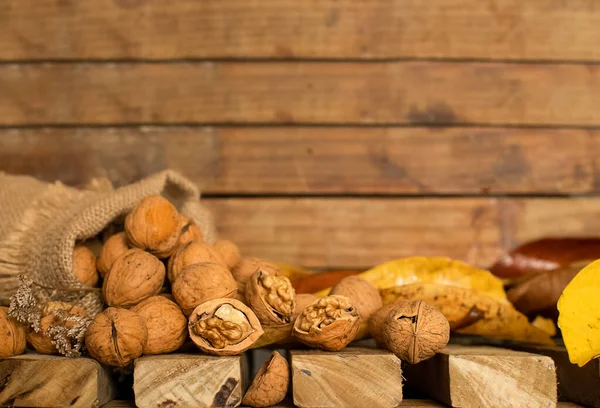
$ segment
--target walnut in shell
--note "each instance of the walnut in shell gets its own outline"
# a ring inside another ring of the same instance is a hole
[[[178,305],[163,296],[153,296],[143,301],[129,310],[136,313],[143,318],[148,332],[148,339],[142,354],[148,355],[169,353],[179,349],[184,342],[187,336],[187,320]]]
[[[118,258],[130,249],[125,232],[120,232],[110,237],[103,245],[96,263],[97,268],[103,279],[106,276],[112,267],[117,258]]]
[[[295,304],[295,292],[290,281],[287,277],[272,275],[268,272],[260,269],[255,272],[247,283],[245,294],[246,303],[253,309],[262,325],[278,325],[290,323],[294,312]]]
[[[289,366],[287,360],[280,355],[277,351],[273,351],[269,359],[260,368],[243,398],[242,404],[254,407],[268,407],[276,404],[280,402],[285,398],[289,384],[290,377],[289,370]]]
[[[86,348],[96,360],[106,365],[120,367],[126,366],[141,355],[148,338],[148,333],[143,318],[130,310],[118,308],[110,307],[98,315],[86,330],[85,339]]]
[[[348,297],[356,307],[362,319],[366,322],[374,312],[383,306],[382,300],[378,290],[369,282],[357,276],[349,276],[344,278],[333,287],[330,292],[330,295],[340,295]]]
[[[237,296],[237,285],[231,274],[223,265],[216,263],[198,263],[186,267],[172,285],[172,292],[177,303],[181,308],[185,315],[189,316],[197,306],[210,300]]]
[[[204,242],[203,235],[202,231],[199,226],[195,224],[193,220],[189,217],[181,216],[181,220],[182,228],[181,228],[179,240],[177,248],[180,248],[186,244],[190,242],[195,241]]]
[[[163,263],[157,258],[151,254],[137,248],[133,248],[117,259],[104,281],[102,290],[106,302],[109,306],[130,307],[135,305],[145,299],[158,294],[160,291],[164,282],[166,272]]]
[[[18,321],[13,318],[8,316],[8,307],[0,307],[0,334],[0,357],[9,357],[21,354],[24,352],[26,345],[26,340],[25,329]]]
[[[72,265],[74,277],[85,285],[93,287],[98,283],[99,277],[96,267],[96,259],[92,251],[84,245],[78,245],[74,247]]]
[[[450,324],[442,313],[427,303],[418,300],[416,301],[401,301],[394,303],[394,307],[390,311],[383,326],[382,333],[387,349],[394,353],[399,358],[412,364],[416,364],[432,357],[449,342]]]
[[[56,302],[48,302],[43,311],[43,316],[40,321],[40,332],[30,331],[27,335],[27,340],[36,351],[41,354],[57,354],[58,350],[47,333],[48,329],[52,326],[62,325],[69,329],[73,327],[75,323],[71,321],[66,321],[55,314],[58,310],[62,310],[69,316],[73,315],[87,317],[87,313],[83,309],[78,306],[68,302],[54,301]]]
[[[244,258],[231,270],[232,274],[238,285],[238,290],[240,294],[244,294],[246,289],[246,285],[250,278],[257,270],[261,269],[272,275],[281,275],[279,268],[275,264],[256,258]]]
[[[251,309],[238,300],[225,298],[211,300],[195,308],[189,318],[189,334],[193,342],[204,352],[217,355],[233,355],[240,354],[249,348],[263,333],[262,328],[258,319]]]
[[[373,314],[371,316],[368,321],[368,329],[372,337],[376,343],[379,348],[386,348],[383,335],[383,328],[388,315],[394,307],[393,303],[384,306],[379,309]]]
[[[214,246],[215,250],[217,251],[225,262],[227,267],[231,270],[240,262],[241,257],[239,248],[232,241],[226,240],[218,240]]]
[[[208,244],[198,241],[193,241],[188,243],[176,251],[170,258],[168,264],[168,278],[172,285],[173,284],[183,269],[190,265],[207,262],[219,264],[226,268],[227,267],[224,261],[215,249]]]
[[[138,248],[144,249],[160,258],[168,258],[176,248],[178,244],[182,226],[182,220],[177,210],[168,200],[161,196],[151,196],[142,200],[125,219],[125,231],[130,244]]]
[[[342,349],[353,340],[360,326],[360,316],[356,308],[347,297],[338,295],[330,295],[315,302],[306,308],[296,319],[293,329],[292,334],[303,343],[311,347],[319,348],[330,351],[337,351]]]

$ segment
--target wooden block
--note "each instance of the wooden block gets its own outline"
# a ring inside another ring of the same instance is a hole
[[[194,354],[173,354],[142,357],[136,360],[134,366],[134,383],[135,403],[138,408],[171,407],[234,407],[239,406],[247,385],[247,364],[244,356],[219,357]]]
[[[558,381],[558,394],[560,398],[569,401],[591,407],[600,408],[600,361],[597,359],[591,361],[583,367],[570,363],[567,351],[564,347],[558,346],[553,347],[549,346],[530,346],[514,345],[514,347],[527,352],[540,354],[552,358],[556,366]]]
[[[49,181],[59,180],[66,184],[81,185],[93,177],[109,177],[115,185],[127,184],[166,168],[178,170],[198,184],[204,196],[212,194],[427,194],[575,194],[600,192],[600,185],[594,181],[600,176],[593,165],[594,154],[600,147],[600,131],[585,129],[410,128],[268,127],[127,127],[118,129],[108,128],[0,129],[0,171],[18,174],[28,174]]]
[[[112,400],[116,394],[116,389],[110,377],[109,371],[93,359],[85,358],[72,359],[64,357],[33,354],[26,354],[15,357],[0,359],[0,406],[31,407],[98,407]]]
[[[51,0],[3,0],[1,17],[3,34],[0,38],[0,60],[81,59],[260,58],[348,58],[357,59],[380,58],[439,58],[512,59],[597,61],[600,56],[597,49],[600,21],[595,2],[567,1],[563,2],[495,0],[491,3],[473,0],[456,3],[445,0],[430,0],[425,8],[419,0],[358,1],[349,0],[321,0],[289,1],[273,0],[250,2],[244,0],[176,2],[166,9],[160,2],[136,0],[57,1]]]
[[[352,347],[336,352],[327,352],[311,350],[305,351],[290,351],[292,369],[293,397],[295,405],[303,408],[332,407],[370,407],[374,408],[395,407],[402,401],[402,374],[400,360],[391,353],[382,350]]]
[[[435,399],[451,406],[467,408],[474,407],[493,407],[497,408],[510,407],[555,407],[557,402],[556,379],[555,367],[551,358],[533,354],[492,347],[473,347],[449,345],[433,358],[417,365],[405,367],[405,377],[408,385],[421,389]]]
[[[158,124],[327,124],[497,125],[532,125],[594,127],[600,124],[600,64],[540,64],[466,63],[430,61],[393,61],[368,63],[290,62],[229,62],[102,64],[0,64],[0,125],[71,125]]]

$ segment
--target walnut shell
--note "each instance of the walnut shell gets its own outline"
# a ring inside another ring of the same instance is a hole
[[[376,343],[379,348],[386,348],[383,333],[382,331],[386,320],[388,315],[394,308],[394,303],[392,303],[384,306],[379,309],[373,314],[371,316],[368,321],[368,329],[372,337]]]
[[[98,283],[99,277],[96,267],[96,258],[91,250],[84,245],[78,245],[74,247],[73,256],[72,267],[75,278],[85,285],[93,287]]]
[[[218,240],[214,245],[215,250],[217,251],[225,262],[227,267],[231,270],[240,262],[241,257],[239,248],[231,241],[227,240]]]
[[[112,267],[117,258],[118,258],[130,249],[125,232],[120,232],[110,237],[102,247],[101,251],[96,263],[97,268],[102,278],[106,276]]]
[[[190,242],[195,241],[204,242],[203,235],[202,231],[199,226],[195,224],[193,220],[189,217],[181,216],[181,222],[182,226],[181,230],[178,244],[177,248],[180,248],[186,244]]]
[[[276,404],[280,402],[285,398],[290,381],[289,366],[287,360],[280,355],[277,351],[273,351],[269,359],[260,368],[243,398],[242,404],[254,407],[268,407]]]
[[[388,349],[402,360],[415,364],[433,357],[437,351],[445,347],[449,340],[450,326],[444,315],[432,306],[422,301],[403,301],[397,302],[388,314],[382,330],[384,341]]]
[[[172,292],[176,301],[186,316],[190,315],[197,306],[210,300],[221,298],[227,298],[237,295],[237,285],[231,274],[223,265],[215,263],[198,263],[186,267],[172,285]]]
[[[188,325],[190,337],[195,344],[204,352],[217,355],[236,355],[244,352],[263,334],[263,330],[258,319],[252,310],[238,300],[226,298],[221,298],[208,301],[196,307],[190,316]]]
[[[273,275],[262,269],[255,272],[247,283],[245,294],[246,303],[253,309],[262,325],[279,325],[290,323],[295,310],[295,292],[290,281],[287,277]]]
[[[0,357],[9,357],[21,354],[25,351],[26,343],[26,336],[24,327],[19,322],[13,318],[8,316],[8,307],[0,307],[0,333],[2,334],[0,337]]]
[[[218,252],[211,245],[198,241],[192,241],[177,250],[169,260],[168,265],[168,278],[172,285],[173,284],[183,269],[192,264],[209,262],[219,264],[226,268],[227,267],[224,261]]]
[[[281,273],[279,268],[275,264],[256,258],[243,258],[231,271],[234,278],[238,284],[238,291],[242,294],[244,294],[246,289],[246,285],[252,275],[259,269],[266,271],[272,275],[280,275]]]
[[[78,315],[83,317],[87,317],[87,312],[80,307],[74,304],[69,302],[59,301],[49,301],[45,306],[43,310],[42,315],[43,316],[53,315],[55,311],[60,310],[65,310],[68,314],[73,315]]]
[[[78,306],[68,302],[57,301],[53,301],[47,303],[43,311],[43,316],[40,322],[40,332],[31,331],[27,335],[27,340],[36,351],[41,354],[57,354],[58,351],[46,333],[50,326],[59,325],[63,325],[67,328],[72,328],[75,324],[75,322],[68,321],[66,322],[54,314],[59,310],[63,310],[69,315],[76,315],[84,317],[87,317],[87,313],[83,309]]]
[[[163,286],[166,272],[163,263],[156,257],[148,253],[137,248],[133,248],[117,259],[104,281],[102,290],[106,302],[109,306],[130,307],[135,305],[145,299],[158,294]]]
[[[129,310],[136,313],[143,318],[148,332],[148,339],[143,351],[144,355],[160,354],[164,354],[172,352],[178,349],[184,342],[187,336],[187,320],[178,305],[170,300],[163,296],[153,296],[143,301]]]
[[[143,318],[130,310],[118,308],[110,307],[97,315],[86,331],[85,338],[86,348],[96,360],[106,365],[120,367],[126,366],[141,355],[148,338],[148,333]]]
[[[177,210],[168,200],[161,196],[151,196],[142,200],[125,219],[125,231],[128,239],[132,246],[146,250],[151,253],[160,258],[168,258],[176,248],[178,244],[182,226],[182,220]]]
[[[367,321],[373,313],[383,306],[382,300],[378,290],[369,282],[357,276],[348,276],[339,281],[331,290],[329,294],[332,295],[340,295],[348,297],[356,307],[361,318],[365,321]]]
[[[330,295],[315,302],[306,308],[297,318],[294,324],[292,335],[299,339],[303,343],[311,347],[316,347],[330,351],[337,351],[342,349],[353,340],[360,326],[361,319],[356,308],[347,297],[338,295]]]

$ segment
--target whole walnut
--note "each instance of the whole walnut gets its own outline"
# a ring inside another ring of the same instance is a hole
[[[20,323],[13,318],[8,316],[8,307],[0,307],[0,334],[0,357],[9,357],[21,354],[25,351],[26,341],[25,329]]]
[[[233,269],[240,261],[241,257],[239,248],[231,241],[227,240],[218,240],[214,246],[215,250],[220,254],[222,258],[225,262],[229,270]]]
[[[266,271],[260,269],[255,272],[247,283],[245,294],[246,304],[248,304],[256,314],[262,325],[278,325],[290,323],[295,310],[295,292],[289,279],[283,276],[272,275]]]
[[[144,354],[148,355],[169,353],[179,349],[184,342],[187,336],[187,325],[188,321],[177,304],[163,296],[153,296],[143,301],[129,310],[136,313],[143,318],[148,332],[148,339],[143,351]]]
[[[74,247],[73,256],[73,273],[76,279],[85,285],[93,287],[98,283],[99,277],[96,267],[96,259],[92,251],[84,245],[78,245]]]
[[[169,257],[178,245],[183,221],[177,210],[168,200],[161,196],[151,196],[142,200],[125,219],[125,231],[128,239],[132,246],[146,250],[159,258],[165,258]]]
[[[370,317],[374,313],[383,306],[382,300],[378,290],[369,282],[357,276],[348,276],[339,281],[331,290],[329,294],[332,295],[340,295],[348,297],[356,307],[362,319],[366,322]]]
[[[174,282],[172,288],[172,292],[176,301],[186,316],[190,315],[197,306],[212,299],[223,298],[228,298],[237,295],[237,285],[231,274],[223,265],[216,263],[198,263],[186,267]]]
[[[186,244],[192,241],[197,241],[204,242],[203,235],[202,231],[199,226],[195,224],[193,220],[189,217],[181,216],[182,229],[181,227],[179,240],[177,248],[180,248]]]
[[[164,265],[159,259],[149,253],[136,248],[129,250],[116,260],[104,281],[102,290],[106,303],[110,306],[130,307],[135,305],[145,299],[158,294],[162,288],[166,274]]]
[[[338,295],[331,295],[320,299],[304,309],[304,311],[296,318],[293,329],[292,334],[303,343],[311,347],[316,347],[330,351],[337,351],[342,349],[354,339],[360,326],[361,319],[356,308],[347,297]]]
[[[450,326],[448,321],[441,312],[423,301],[398,301],[388,314],[382,329],[382,334],[386,348],[402,360],[415,364],[433,357],[437,351],[445,347],[449,340]]]
[[[52,342],[52,340],[47,333],[48,329],[52,326],[63,326],[70,330],[76,323],[72,321],[66,321],[57,315],[59,310],[64,311],[67,316],[76,316],[87,317],[87,313],[83,309],[78,306],[68,302],[55,301],[53,302],[48,302],[44,308],[42,317],[40,321],[40,332],[30,331],[27,335],[27,340],[36,351],[41,354],[57,354],[58,350]]]
[[[176,251],[170,258],[168,264],[168,275],[169,281],[173,284],[183,269],[192,264],[208,262],[212,263],[216,263],[226,267],[226,265],[223,259],[211,245],[198,241],[193,241],[188,243]]]
[[[97,268],[103,278],[107,275],[117,258],[118,258],[130,249],[125,232],[120,232],[110,237],[102,247],[101,251],[96,263]]]
[[[368,328],[372,338],[374,339],[376,343],[379,348],[386,348],[383,333],[383,329],[388,315],[395,306],[393,302],[382,307],[372,314],[368,321]]]
[[[238,290],[240,294],[245,294],[246,285],[251,276],[259,269],[261,269],[272,275],[280,275],[281,273],[279,269],[275,264],[256,258],[243,258],[231,271],[234,278],[238,284]]]
[[[85,336],[85,340],[86,348],[95,359],[105,365],[120,367],[125,367],[135,359],[141,356],[148,339],[148,333],[143,318],[130,310],[118,308],[110,307],[103,312],[97,315],[86,331]]]
[[[242,404],[254,407],[268,407],[279,403],[285,398],[289,385],[290,377],[289,370],[289,366],[286,359],[281,356],[277,351],[273,351],[269,359],[260,368],[243,398]]]
[[[219,298],[203,303],[195,308],[190,316],[188,325],[190,337],[195,344],[204,352],[217,355],[239,355],[252,346],[263,333],[263,330],[258,319],[252,310],[238,300],[226,298]]]

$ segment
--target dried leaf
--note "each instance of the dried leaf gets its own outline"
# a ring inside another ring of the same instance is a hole
[[[546,332],[530,324],[526,316],[517,311],[506,299],[499,300],[473,289],[440,284],[424,283],[416,283],[382,290],[382,297],[385,305],[400,300],[422,300],[436,307],[450,322],[451,327],[462,327],[455,330],[459,333],[477,335],[492,338],[542,344],[555,344]],[[464,325],[465,316],[472,314],[473,310],[477,310],[479,319],[474,321],[468,326]]]

